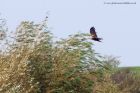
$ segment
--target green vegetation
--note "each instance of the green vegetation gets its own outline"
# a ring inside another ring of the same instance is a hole
[[[125,67],[127,68],[134,72],[136,72],[140,73],[140,67]]]
[[[10,37],[7,33],[6,25],[1,25],[0,31],[2,31],[4,36],[0,42],[2,46],[0,53],[0,93],[140,93],[140,86],[139,88],[140,81],[139,76],[128,69],[118,69],[119,61],[115,57],[109,56],[105,56],[105,57],[100,54],[96,53],[94,49],[94,45],[87,37],[90,35],[83,33],[77,33],[73,35],[68,36],[67,38],[56,41],[53,40],[53,34],[49,32],[47,25],[47,18],[42,23],[36,24],[33,22],[25,21],[20,24],[16,30],[14,34],[10,34]]]
[[[120,69],[129,69],[131,72],[136,73],[139,75],[140,75],[140,67],[138,66],[133,66],[129,67],[120,67]]]

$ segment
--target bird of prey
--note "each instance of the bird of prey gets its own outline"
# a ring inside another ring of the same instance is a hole
[[[90,29],[90,33],[92,37],[91,39],[96,41],[101,42],[100,40],[102,40],[102,38],[98,38],[98,36],[97,35],[94,27],[91,27]]]

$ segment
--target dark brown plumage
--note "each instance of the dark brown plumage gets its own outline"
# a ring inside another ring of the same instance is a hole
[[[90,29],[90,33],[92,37],[92,41],[93,40],[100,42],[102,41],[99,41],[103,39],[102,38],[98,38],[98,36],[97,35],[94,27],[91,27]]]

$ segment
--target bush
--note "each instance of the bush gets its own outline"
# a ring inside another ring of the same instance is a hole
[[[102,64],[102,62],[96,54],[92,48],[92,43],[87,40],[86,37],[89,34],[79,33],[70,36],[66,39],[62,39],[58,41],[54,42],[53,42],[52,38],[53,38],[51,33],[48,30],[47,23],[47,19],[40,24],[34,24],[34,22],[30,22],[26,21],[22,22],[21,23],[17,29],[13,41],[10,41],[4,45],[8,47],[5,50],[1,52],[0,61],[0,92],[5,93],[67,93],[91,93],[93,90],[93,86],[94,82],[93,80],[97,75],[97,73],[95,73],[98,68],[104,68],[101,66],[96,64],[98,64],[98,63]],[[11,39],[7,39],[7,41],[9,40]]]
[[[112,76],[112,80],[116,82],[115,83],[119,86],[120,90],[126,93],[140,93],[140,89],[139,85],[140,83],[140,79],[138,78],[140,78],[139,74],[132,71],[128,68],[123,68],[118,71],[113,75]]]

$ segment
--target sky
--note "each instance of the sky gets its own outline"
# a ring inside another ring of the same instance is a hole
[[[0,0],[0,9],[1,17],[5,18],[7,21],[7,25],[9,29],[9,30],[14,31],[21,21],[27,21],[25,20],[39,22],[43,20],[47,14],[48,18],[48,26],[51,30],[51,31],[56,37],[61,38],[61,37],[66,38],[68,35],[77,33],[78,32],[89,33],[89,31],[90,27],[94,26],[98,35],[98,36],[103,38],[103,42],[101,43],[95,42],[95,44],[93,47],[96,51],[97,52],[103,55],[111,55],[117,57],[119,57],[120,62],[121,62],[120,66],[140,66],[140,25],[140,11],[139,13],[140,7],[140,1],[138,0]],[[130,2],[134,2],[137,4],[106,4],[104,3],[111,2],[123,2],[125,1]]]

